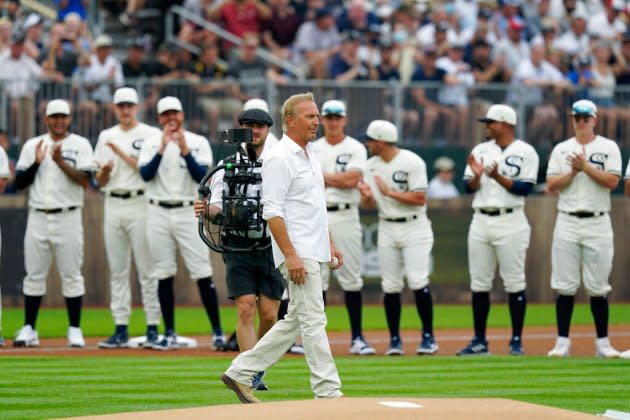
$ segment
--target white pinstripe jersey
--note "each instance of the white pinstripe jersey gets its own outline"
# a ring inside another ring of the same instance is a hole
[[[71,180],[52,159],[52,150],[56,142],[46,134],[28,140],[23,146],[15,170],[26,170],[35,162],[36,148],[39,141],[43,139],[43,147],[47,147],[45,158],[40,164],[35,176],[34,181],[29,188],[29,208],[47,209],[76,206],[82,206],[84,199],[84,188]],[[65,161],[71,166],[78,170],[85,171],[93,171],[93,151],[90,142],[85,138],[72,133],[57,142],[61,142],[61,153]]]
[[[10,173],[9,160],[6,152],[4,148],[0,147],[0,178],[9,178],[11,174]]]
[[[389,162],[385,162],[380,156],[374,156],[369,159],[366,164],[364,176],[375,195],[379,194],[378,189],[373,179],[374,175],[379,175],[387,185],[393,190],[400,192],[426,192],[428,184],[427,177],[426,165],[423,159],[416,154],[408,150],[400,149],[398,154]],[[377,201],[379,205],[379,218],[398,218],[421,214],[426,212],[426,204],[422,206],[404,204],[394,198],[382,196]]]
[[[492,140],[478,144],[471,152],[477,162],[482,162],[486,168],[497,161],[499,174],[513,180],[536,184],[539,166],[539,158],[537,153],[531,145],[519,139],[515,139],[510,145],[503,149]],[[482,173],[479,188],[476,192],[472,204],[472,208],[506,208],[523,207],[525,203],[525,197],[511,193],[493,179]],[[475,175],[468,164],[465,169],[464,180],[472,179]]]
[[[340,173],[355,170],[357,170],[363,173],[367,159],[367,151],[365,146],[350,136],[346,136],[339,144],[332,145],[326,141],[325,137],[318,139],[314,142],[314,149],[325,173]],[[328,205],[342,203],[359,205],[360,200],[360,194],[357,188],[346,189],[330,187],[326,187],[326,199]]]
[[[107,143],[112,143],[119,147],[124,153],[137,159],[139,155],[142,145],[147,138],[154,136],[160,136],[162,132],[158,129],[144,123],[140,123],[133,128],[127,131],[123,131],[119,125],[103,130],[99,135],[95,150],[94,159],[98,166],[101,167],[111,160],[114,162],[109,181],[102,189],[104,191],[127,190],[136,191],[145,189],[146,184],[136,169],[131,167],[121,158],[113,152]]]
[[[155,177],[147,183],[146,192],[147,199],[166,200],[196,200],[198,183],[193,179],[188,170],[186,162],[180,153],[180,148],[173,142],[169,142],[166,147]],[[185,137],[187,145],[198,164],[211,167],[213,163],[213,156],[208,140],[204,137],[185,130]],[[138,167],[144,166],[151,161],[158,151],[162,141],[162,133],[145,139],[138,160]]]
[[[630,159],[629,159],[627,168],[626,169],[625,175],[624,179],[630,179]]]
[[[586,174],[579,172],[566,188],[559,192],[558,210],[567,212],[584,211],[609,211],[611,207],[610,200],[610,190],[598,184]],[[619,147],[613,140],[597,135],[594,140],[585,145],[586,157],[590,164],[613,174],[621,176],[621,155]],[[567,159],[570,155],[582,153],[582,145],[573,137],[556,145],[551,154],[547,171],[547,176],[562,175],[571,171],[571,167]]]

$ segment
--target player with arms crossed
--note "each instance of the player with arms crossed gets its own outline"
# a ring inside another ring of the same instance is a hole
[[[20,329],[13,343],[18,347],[39,346],[36,322],[42,298],[46,293],[46,282],[53,254],[62,282],[62,293],[65,298],[69,318],[68,345],[72,347],[85,347],[85,342],[80,326],[82,297],[85,293],[85,282],[81,270],[84,252],[82,213],[84,198],[84,189],[88,186],[92,171],[93,159],[92,147],[86,138],[68,132],[71,121],[70,105],[65,100],[54,99],[47,104],[45,121],[49,133],[28,140],[23,147],[16,165],[16,188],[21,190],[30,186],[28,202],[29,212],[24,242],[26,276],[23,283],[25,318],[24,326]]]
[[[367,157],[366,148],[355,139],[345,134],[344,130],[347,122],[345,104],[337,100],[329,100],[322,105],[322,123],[324,127],[325,136],[315,141],[314,148],[322,165],[325,185],[329,228],[333,241],[344,256],[344,265],[334,274],[344,292],[345,304],[349,314],[352,336],[350,353],[357,355],[370,355],[375,354],[374,348],[368,345],[362,334],[362,299],[361,290],[364,284],[361,275],[362,233],[358,208],[360,196],[357,186],[361,180]],[[330,270],[325,266],[322,272],[322,284],[325,304],[330,281]]]
[[[366,133],[367,147],[372,157],[367,161],[364,178],[366,182],[359,185],[362,197],[362,204],[367,207],[378,206],[379,219],[378,232],[378,253],[387,322],[390,334],[390,346],[385,355],[403,355],[402,340],[400,336],[401,296],[405,276],[409,287],[414,294],[417,311],[422,323],[422,339],[416,350],[417,354],[435,354],[438,349],[433,332],[433,307],[432,296],[429,285],[429,261],[434,239],[431,223],[426,214],[426,190],[428,184],[425,161],[411,151],[400,149],[396,146],[398,135],[396,126],[389,121],[375,120],[369,124]]]
[[[150,277],[151,263],[146,234],[146,225],[147,203],[143,196],[146,185],[137,168],[137,159],[144,140],[150,137],[160,135],[160,130],[140,122],[136,118],[138,107],[138,95],[134,89],[127,87],[116,89],[114,95],[115,113],[119,124],[101,132],[96,145],[94,158],[98,168],[95,178],[105,195],[104,216],[104,235],[107,257],[110,270],[111,301],[110,306],[115,324],[115,331],[112,336],[97,345],[101,348],[124,348],[129,346],[128,325],[131,314],[131,294],[129,281],[132,252],[137,267],[147,328],[145,345],[150,346],[157,342],[157,326],[160,321],[160,310],[157,294],[157,279]]]
[[[575,297],[581,280],[590,299],[590,306],[596,329],[595,354],[599,357],[619,357],[619,352],[612,347],[608,337],[608,326],[609,308],[607,296],[611,289],[609,278],[612,268],[614,247],[612,227],[609,212],[611,207],[610,192],[616,188],[621,176],[621,152],[614,141],[596,134],[594,130],[597,120],[597,106],[589,100],[579,100],[572,104],[572,113],[575,136],[556,145],[551,154],[547,171],[547,186],[552,193],[559,193],[558,212],[553,235],[551,287],[558,293],[556,303],[557,335],[555,347],[547,354],[552,357],[569,357],[570,345],[569,332]]]
[[[151,347],[157,350],[168,350],[178,348],[175,329],[174,277],[177,271],[176,251],[178,248],[192,280],[196,282],[201,299],[213,329],[213,349],[221,349],[226,345],[220,324],[217,293],[211,277],[212,271],[208,249],[197,233],[197,222],[192,211],[198,184],[214,161],[208,139],[184,129],[184,112],[179,98],[168,96],[158,100],[157,109],[159,122],[163,129],[162,133],[148,138],[143,143],[138,160],[141,176],[148,184],[146,190],[149,203],[147,215],[147,238],[153,266],[153,277],[158,278],[158,296],[165,327],[164,338]]]
[[[468,157],[464,178],[467,191],[475,194],[472,204],[474,212],[468,235],[468,260],[471,285],[474,328],[475,335],[469,344],[457,353],[461,356],[482,355],[489,354],[486,332],[487,320],[490,309],[490,297],[497,266],[509,299],[509,308],[512,325],[512,335],[509,345],[509,353],[518,356],[523,354],[522,333],[526,308],[526,298],[525,259],[530,240],[531,229],[524,212],[525,198],[536,184],[539,165],[539,158],[534,148],[520,139],[515,139],[516,112],[507,105],[498,104],[490,106],[485,117],[478,120],[486,125],[486,132],[489,140],[476,146]]]

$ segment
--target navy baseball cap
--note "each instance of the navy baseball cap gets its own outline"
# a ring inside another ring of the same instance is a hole
[[[268,113],[261,109],[256,108],[252,108],[242,112],[238,117],[238,121],[240,125],[247,123],[256,123],[265,124],[268,126],[273,126],[273,121],[271,117]]]

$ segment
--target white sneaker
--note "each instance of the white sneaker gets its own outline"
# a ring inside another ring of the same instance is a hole
[[[68,341],[68,346],[73,347],[77,347],[81,348],[85,346],[85,341],[81,329],[78,327],[69,327],[67,335]]]
[[[357,355],[372,355],[376,354],[375,349],[368,344],[362,337],[358,337],[352,341],[352,345],[350,349],[350,354]]]
[[[298,355],[304,355],[304,349],[303,345],[299,344],[293,344],[289,350],[290,355],[291,354]]]
[[[568,337],[557,337],[555,346],[552,350],[548,352],[548,357],[568,357],[570,353],[571,342]]]
[[[37,331],[32,328],[31,325],[24,325],[18,332],[15,339],[13,343],[14,347],[35,347],[39,346],[39,342],[38,335]]]
[[[625,359],[630,359],[630,349],[625,351],[620,354],[620,358]]]
[[[611,358],[620,358],[620,352],[613,348],[608,337],[603,338],[599,338],[595,340],[596,348],[596,357]]]

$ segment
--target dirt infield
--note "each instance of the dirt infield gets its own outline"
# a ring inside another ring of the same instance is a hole
[[[184,409],[127,413],[88,417],[77,417],[72,419],[114,419],[118,420],[167,419],[179,419],[184,418],[188,420],[214,418],[239,420],[250,418],[273,418],[274,420],[297,419],[321,420],[388,419],[398,420],[417,419],[507,419],[513,420],[548,419],[594,419],[598,416],[504,399],[494,399],[386,398],[342,398],[334,400],[314,400],[277,402],[248,405],[236,404]]]
[[[125,349],[105,350],[97,348],[97,343],[104,338],[86,338],[87,346],[82,349],[68,348],[66,339],[42,339],[40,348],[13,348],[11,340],[7,340],[7,347],[0,348],[0,355],[55,355],[88,356],[92,357],[165,355],[182,356],[228,356],[236,353],[213,352],[210,348],[210,336],[196,337],[199,345],[193,349],[180,349],[168,352],[162,352],[139,349]],[[545,327],[531,327],[524,330],[523,341],[526,355],[546,355],[555,342],[555,328]],[[438,355],[453,355],[470,341],[472,330],[450,329],[437,331],[436,336],[439,347]],[[594,346],[595,335],[593,326],[574,326],[571,330],[572,347],[571,356],[593,356],[595,351]],[[489,346],[492,354],[501,355],[507,354],[510,329],[488,329]],[[613,346],[619,350],[630,349],[630,326],[625,325],[621,326],[610,326],[610,336]],[[329,332],[329,336],[334,356],[348,355],[350,344],[349,332]],[[384,354],[388,346],[389,338],[386,331],[367,331],[365,335],[367,340],[377,350],[377,354]],[[407,330],[402,332],[405,354],[414,355],[421,336],[418,331]]]

